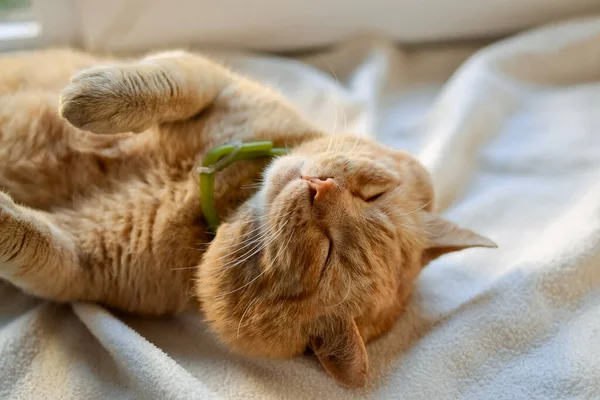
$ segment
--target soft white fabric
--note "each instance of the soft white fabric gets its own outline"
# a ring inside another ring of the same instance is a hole
[[[126,0],[35,0],[44,29],[44,33],[51,41],[69,37],[80,40],[87,49],[108,51],[130,51],[150,47],[161,47],[184,43],[225,46],[279,51],[310,48],[332,44],[357,34],[373,31],[404,42],[443,41],[450,39],[469,39],[508,34],[544,23],[600,11],[600,3],[596,0],[374,0],[367,1],[329,0],[278,1],[268,0]]]
[[[94,305],[56,306],[28,298],[7,285],[0,285],[0,399],[92,399],[96,398],[175,399],[318,399],[380,398],[399,399],[531,399],[600,398],[600,171],[600,19],[591,19],[542,29],[504,41],[478,52],[466,62],[437,94],[448,73],[468,55],[470,49],[403,51],[377,39],[347,43],[333,51],[304,59],[313,67],[291,60],[234,54],[226,57],[233,67],[283,90],[287,96],[322,125],[336,131],[374,132],[383,142],[414,151],[432,171],[445,216],[497,240],[500,249],[473,249],[439,259],[423,271],[407,311],[390,334],[368,346],[371,368],[368,388],[353,392],[339,388],[312,358],[300,357],[287,361],[269,361],[235,355],[217,343],[197,313],[157,320],[114,316]]]

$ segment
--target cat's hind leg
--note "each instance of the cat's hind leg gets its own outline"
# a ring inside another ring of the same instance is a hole
[[[18,205],[7,195],[0,191],[0,278],[7,280],[27,293],[51,300],[62,302],[81,300],[86,290],[86,279],[85,272],[79,264],[74,240],[51,221],[51,215]]]

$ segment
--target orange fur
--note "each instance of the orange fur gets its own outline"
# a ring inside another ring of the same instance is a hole
[[[432,212],[433,192],[426,170],[410,155],[352,136],[330,137],[316,129],[275,93],[201,56],[182,52],[161,53],[130,62],[101,59],[66,49],[0,57],[0,188],[7,193],[0,196],[0,276],[35,296],[57,301],[91,301],[133,313],[155,315],[178,312],[190,307],[202,309],[216,334],[236,350],[261,356],[290,357],[311,348],[329,373],[346,386],[361,386],[365,382],[368,363],[364,343],[392,328],[424,263],[446,252],[474,246],[494,246],[489,240],[449,223]],[[276,145],[294,148],[291,154],[272,161],[256,160],[237,163],[216,175],[215,193],[217,210],[224,221],[212,242],[200,212],[196,168],[207,150],[231,140],[272,140]],[[301,177],[328,179],[327,190],[315,195],[314,184]]]

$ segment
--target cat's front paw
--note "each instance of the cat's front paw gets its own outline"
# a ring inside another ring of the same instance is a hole
[[[135,70],[127,66],[101,66],[85,70],[75,75],[68,86],[62,92],[60,102],[60,114],[73,125],[81,129],[101,134],[128,132],[139,132],[147,129],[152,122],[144,105],[144,92]]]

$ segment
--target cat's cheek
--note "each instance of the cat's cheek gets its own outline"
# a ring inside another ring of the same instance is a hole
[[[300,179],[300,171],[304,161],[302,158],[294,156],[285,156],[277,159],[265,172],[263,181],[266,192],[267,201],[272,202],[285,188],[289,183],[297,179]]]

